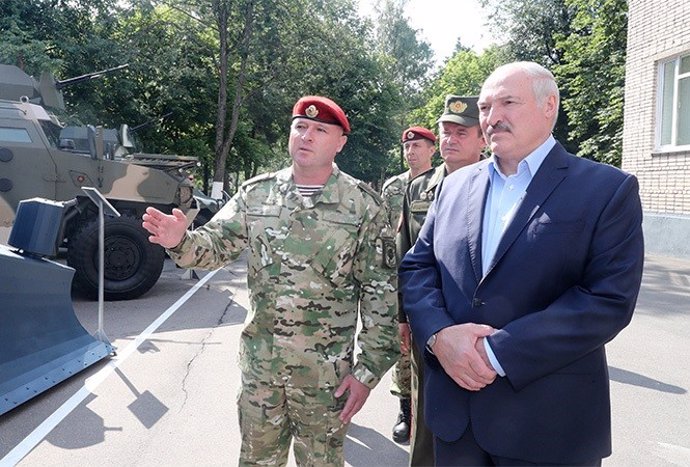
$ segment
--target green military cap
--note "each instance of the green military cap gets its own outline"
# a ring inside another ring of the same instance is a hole
[[[450,122],[462,125],[468,127],[479,125],[479,115],[477,103],[478,101],[478,96],[467,96],[447,95],[445,101],[444,111],[442,115],[437,121],[437,123],[444,122]]]

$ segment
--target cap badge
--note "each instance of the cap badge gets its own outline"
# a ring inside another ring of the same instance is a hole
[[[453,102],[449,104],[449,108],[451,112],[456,113],[463,113],[467,108],[467,104],[463,102],[458,100]]]
[[[406,138],[409,140],[414,138],[415,137],[415,133],[412,131],[411,131],[407,133]]]
[[[305,109],[305,113],[307,117],[314,118],[319,114],[319,111],[316,106],[312,104]]]

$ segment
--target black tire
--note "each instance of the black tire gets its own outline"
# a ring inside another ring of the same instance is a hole
[[[105,300],[124,300],[136,298],[147,292],[157,281],[162,271],[165,255],[163,248],[148,241],[148,233],[142,228],[140,219],[129,216],[123,216],[118,218],[106,217],[105,222],[104,292]],[[98,219],[91,219],[82,225],[69,240],[67,264],[75,269],[74,285],[89,298],[98,299],[99,229]]]

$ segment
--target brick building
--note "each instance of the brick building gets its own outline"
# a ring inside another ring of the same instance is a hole
[[[638,177],[645,217],[643,222],[647,249],[650,253],[665,254],[690,258],[690,3],[686,0],[628,0],[629,14],[626,72],[622,168]]]

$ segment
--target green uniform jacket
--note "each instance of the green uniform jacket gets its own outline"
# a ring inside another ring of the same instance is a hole
[[[442,164],[434,169],[430,169],[411,180],[407,186],[402,206],[402,217],[396,238],[397,257],[401,259],[414,244],[425,220],[428,210],[435,197],[436,189],[446,174],[445,164]],[[407,322],[407,317],[402,307],[401,299],[398,318],[400,322]]]
[[[291,168],[250,179],[208,224],[187,234],[182,243],[169,252],[179,266],[215,269],[233,260],[245,249],[249,249],[247,281],[250,293],[250,306],[241,337],[239,358],[244,383],[255,381],[272,384],[299,387],[336,387],[348,373],[372,389],[398,358],[395,244],[385,205],[377,194],[363,183],[340,171],[334,163],[334,169],[321,194],[311,197],[301,197],[293,180]],[[356,341],[361,352],[354,365],[355,336],[359,312],[362,327]]]

